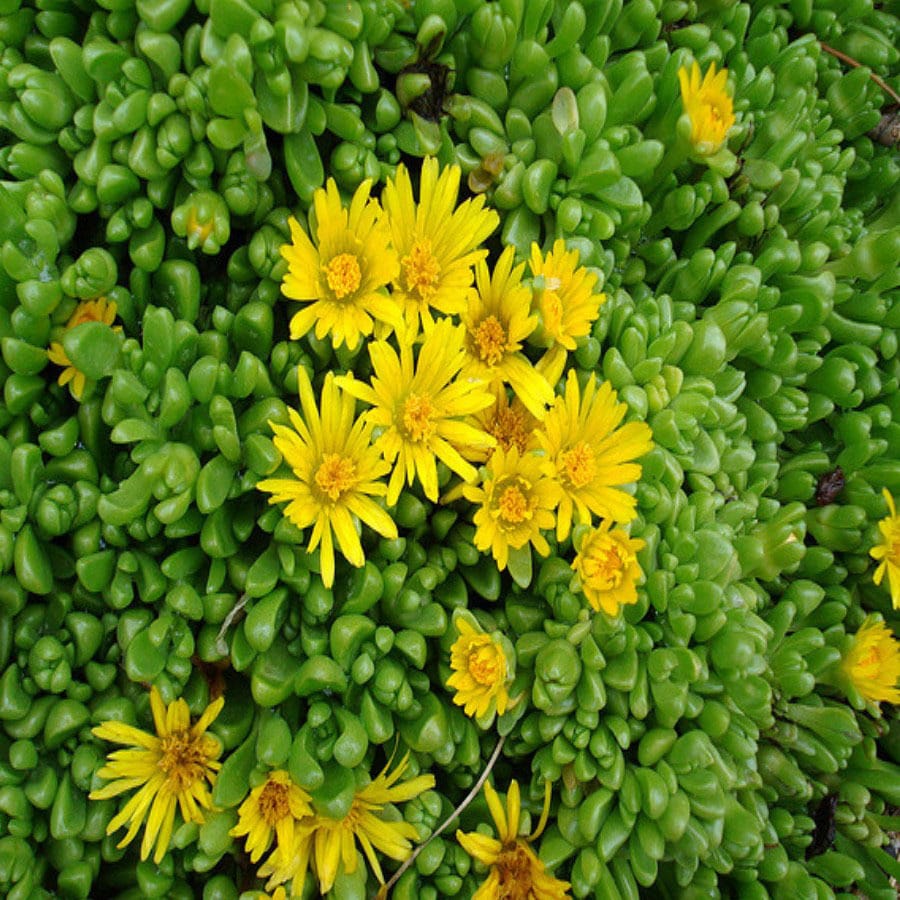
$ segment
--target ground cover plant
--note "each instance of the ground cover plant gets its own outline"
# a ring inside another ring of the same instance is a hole
[[[867,0],[738,3],[731,0],[280,0],[0,0],[0,892],[10,898],[242,898],[767,898],[897,897],[900,819],[900,420],[899,9]]]

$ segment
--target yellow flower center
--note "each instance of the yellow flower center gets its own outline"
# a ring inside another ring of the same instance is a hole
[[[467,659],[467,669],[474,681],[483,686],[491,686],[497,684],[504,676],[504,671],[503,661],[500,657],[500,651],[492,642],[479,647],[471,652]]]
[[[103,311],[105,307],[105,298],[99,298],[95,301],[83,302],[78,306],[68,322],[66,328],[71,329],[88,322],[103,322]]]
[[[204,242],[211,233],[213,229],[213,221],[208,221],[202,224],[198,221],[195,210],[192,208],[188,215],[187,228],[187,234],[196,236],[201,243]]]
[[[529,437],[526,416],[523,411],[510,407],[502,407],[498,406],[494,417],[488,426],[487,431],[497,442],[499,447],[508,452],[514,447],[518,449],[520,455],[525,453],[528,445]]]
[[[592,482],[595,476],[596,468],[593,450],[585,441],[579,441],[572,449],[561,454],[560,466],[565,479],[574,487],[581,488]]]
[[[619,586],[623,579],[626,561],[620,553],[620,549],[607,538],[603,545],[591,551],[583,563],[583,571],[588,581],[602,589],[608,590]]]
[[[531,513],[527,499],[518,485],[512,485],[505,488],[498,499],[497,508],[501,519],[508,524],[519,524],[530,517]]]
[[[505,844],[494,865],[499,877],[499,883],[497,896],[498,900],[530,900],[535,896],[532,881],[532,863],[530,851],[520,840]]]
[[[168,790],[174,794],[186,792],[204,777],[210,758],[206,750],[203,738],[193,736],[189,730],[173,732],[161,739],[161,756],[158,767],[166,774]]]
[[[505,330],[500,322],[495,316],[491,315],[484,319],[478,326],[472,338],[478,350],[479,358],[489,366],[494,366],[503,358],[506,348],[507,339]]]
[[[408,291],[417,293],[421,299],[427,300],[435,291],[440,272],[440,265],[432,253],[431,242],[427,239],[422,239],[415,242],[408,255],[402,258],[401,263]]]
[[[432,420],[436,412],[430,398],[411,393],[403,404],[402,415],[402,425],[405,433],[409,439],[416,442],[426,440],[434,433],[435,427]]]
[[[352,460],[335,453],[323,454],[323,460],[315,473],[315,481],[318,488],[333,501],[337,501],[341,496],[355,484],[356,478],[355,464]]]
[[[357,257],[348,253],[341,253],[331,259],[324,268],[325,275],[329,288],[339,300],[358,290],[361,282],[361,272]]]
[[[290,815],[289,790],[288,785],[272,781],[268,781],[263,788],[257,801],[260,814],[264,821],[270,826],[274,826],[279,822]]]

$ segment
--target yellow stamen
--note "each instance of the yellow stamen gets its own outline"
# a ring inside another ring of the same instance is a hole
[[[530,517],[527,499],[516,484],[505,488],[498,501],[498,507],[500,516],[503,521],[510,524],[518,524]]]
[[[402,419],[402,426],[409,439],[413,441],[422,441],[427,439],[434,433],[434,425],[432,421],[435,411],[430,398],[411,393],[403,404]]]
[[[361,282],[361,273],[358,260],[355,255],[347,253],[341,253],[332,258],[324,268],[326,279],[329,287],[337,299],[342,299],[358,290]]]
[[[264,821],[270,826],[274,826],[282,820],[290,815],[289,790],[288,785],[272,781],[268,781],[263,788],[258,800],[259,811]]]
[[[417,293],[421,299],[427,300],[435,291],[440,272],[440,266],[432,252],[431,243],[428,239],[420,239],[414,243],[408,255],[402,258],[401,266],[408,291]]]
[[[479,647],[470,654],[467,661],[468,672],[478,684],[492,686],[501,678],[498,654],[493,644]]]
[[[492,315],[484,319],[478,326],[473,336],[481,360],[490,366],[496,365],[503,358],[506,348],[507,338],[505,330],[496,316]]]
[[[618,548],[614,546],[598,550],[584,561],[584,567],[585,573],[589,579],[597,579],[606,582],[607,589],[618,586],[622,581],[625,560],[621,557]]]
[[[323,454],[323,460],[314,477],[317,487],[333,501],[339,500],[342,494],[356,484],[356,470],[354,461],[335,453]]]
[[[592,482],[595,476],[596,468],[593,450],[585,441],[579,441],[572,449],[561,454],[561,467],[566,478],[574,487],[581,488]]]
[[[171,733],[161,739],[161,758],[158,765],[166,775],[168,788],[174,795],[186,791],[204,778],[209,761],[209,752],[203,745],[202,738],[194,737],[188,729]]]
[[[493,419],[488,426],[487,431],[497,442],[498,446],[507,452],[514,447],[522,454],[526,453],[530,435],[525,413],[521,410],[510,407],[498,408]]]
[[[527,849],[519,840],[505,844],[494,865],[499,876],[498,897],[504,900],[529,900],[533,897],[532,872],[531,858]]]

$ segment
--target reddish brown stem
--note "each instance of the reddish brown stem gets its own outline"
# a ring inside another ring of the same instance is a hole
[[[863,67],[861,63],[840,51],[833,48],[823,42],[820,42],[820,48],[845,63],[855,68]],[[885,81],[875,74],[870,72],[869,77],[886,93],[891,97],[896,104],[900,105],[900,97]]]

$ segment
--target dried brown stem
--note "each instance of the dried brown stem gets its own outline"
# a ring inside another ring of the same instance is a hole
[[[859,68],[863,65],[853,58],[836,49],[831,47],[823,42],[820,42],[820,47],[826,52],[845,63],[855,68]],[[900,97],[885,81],[875,74],[870,72],[869,76],[883,91],[889,95],[896,104],[900,105]]]

